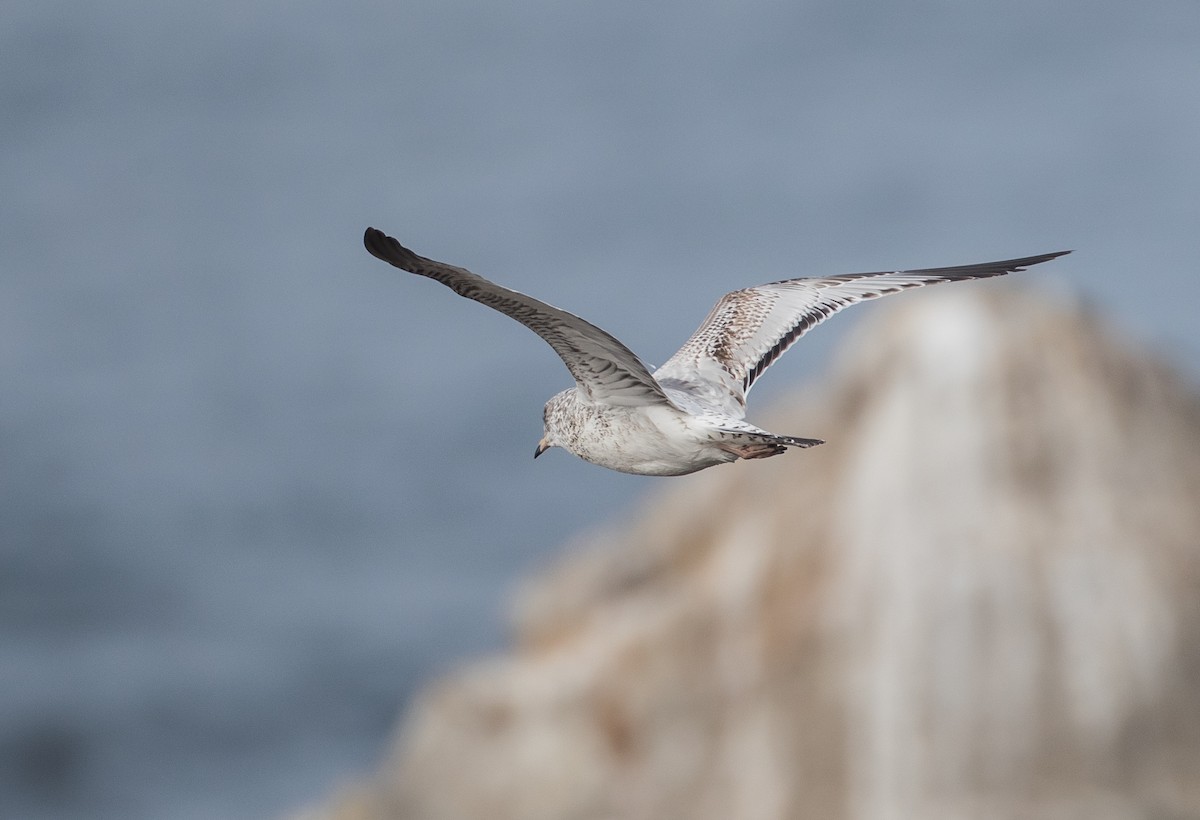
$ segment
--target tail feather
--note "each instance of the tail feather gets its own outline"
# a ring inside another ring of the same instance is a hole
[[[754,432],[725,430],[726,438],[717,446],[740,458],[751,459],[764,458],[781,454],[789,447],[806,448],[823,444],[824,440],[779,435],[763,432]]]
[[[806,448],[824,444],[825,440],[807,438],[803,438],[787,436],[772,436],[787,446],[802,448]]]

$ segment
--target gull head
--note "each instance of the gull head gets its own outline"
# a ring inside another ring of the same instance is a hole
[[[569,412],[568,406],[573,403],[575,388],[569,388],[552,397],[546,404],[543,411],[543,436],[539,442],[534,454],[535,459],[551,447],[562,446],[570,438],[565,429]]]

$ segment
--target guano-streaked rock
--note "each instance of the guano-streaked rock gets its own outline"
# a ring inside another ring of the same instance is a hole
[[[844,351],[836,376],[769,420],[773,429],[827,438],[825,447],[666,482],[632,528],[598,538],[528,586],[517,602],[516,647],[429,687],[408,712],[392,757],[374,779],[313,816],[349,818],[536,820],[773,820],[785,818],[1200,818],[1200,401],[1172,373],[1074,309],[1011,294],[952,289],[878,309]]]

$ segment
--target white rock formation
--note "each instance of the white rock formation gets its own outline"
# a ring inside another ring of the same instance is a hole
[[[822,448],[667,481],[634,527],[573,553],[519,597],[516,649],[430,687],[413,707],[382,774],[315,817],[530,820],[775,820],[783,818],[1065,818],[1200,817],[1200,402],[1170,372],[1123,345],[1078,312],[1006,294],[984,299],[979,290],[950,288],[897,302],[877,312],[845,352],[837,378],[768,423],[768,428],[828,439]]]

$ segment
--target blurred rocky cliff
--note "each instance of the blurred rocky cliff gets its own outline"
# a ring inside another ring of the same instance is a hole
[[[834,378],[764,422],[771,430],[829,439],[824,447],[667,481],[634,522],[572,553],[518,596],[516,645],[507,656],[484,661],[429,687],[404,720],[393,755],[371,782],[335,797],[312,817],[513,820],[864,818],[1200,818],[1200,400],[1170,372],[1070,306],[1049,304],[999,289],[956,287],[898,299],[875,312],[844,351]]]

